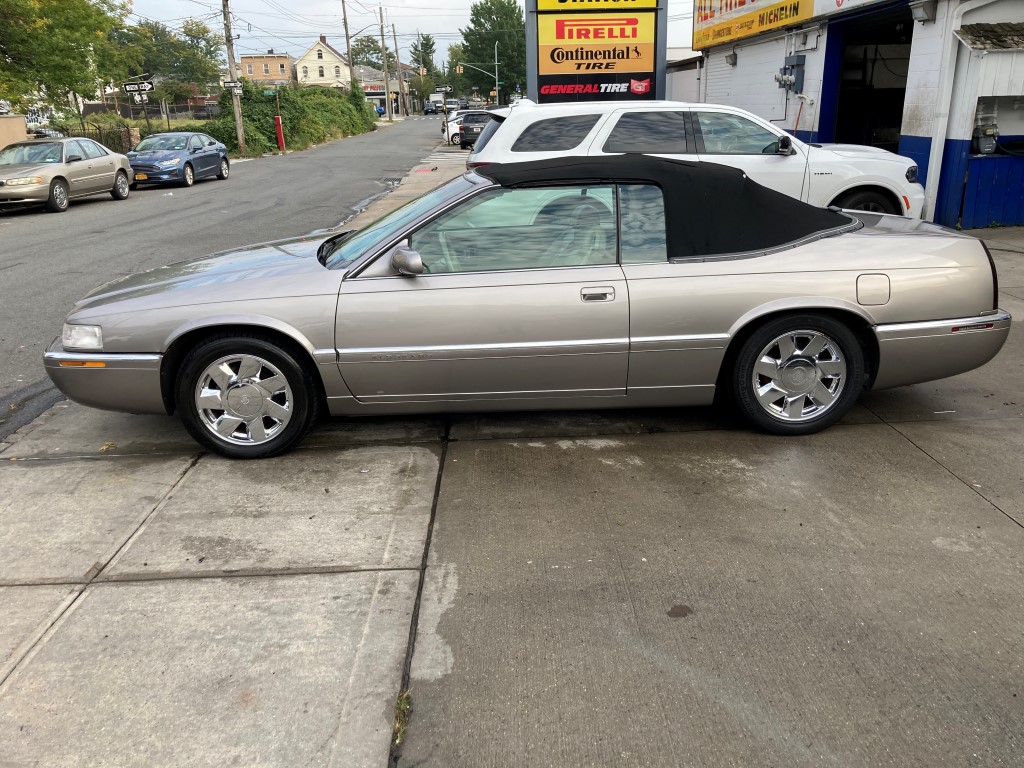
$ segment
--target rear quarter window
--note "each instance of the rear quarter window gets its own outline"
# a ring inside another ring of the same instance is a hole
[[[618,153],[685,154],[694,152],[688,146],[687,113],[680,111],[646,111],[624,113],[617,122],[603,148],[603,152]]]
[[[589,114],[587,115],[576,115],[540,120],[528,126],[515,141],[511,148],[511,152],[523,152],[566,151],[579,147],[599,119],[599,114]]]

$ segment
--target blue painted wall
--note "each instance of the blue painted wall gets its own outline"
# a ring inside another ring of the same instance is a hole
[[[1024,224],[1024,157],[1001,155],[971,156],[968,161],[966,181],[964,188],[961,222],[963,228],[985,227],[995,224],[1010,226]]]

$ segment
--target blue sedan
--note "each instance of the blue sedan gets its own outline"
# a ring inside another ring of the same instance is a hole
[[[227,179],[230,172],[230,164],[226,146],[206,134],[183,132],[169,132],[149,135],[126,154],[134,172],[133,188],[140,183],[174,183],[189,187],[198,179],[215,177],[219,179]]]

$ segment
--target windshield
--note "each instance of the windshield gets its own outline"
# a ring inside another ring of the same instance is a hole
[[[135,151],[152,151],[175,150],[182,150],[186,148],[188,136],[166,135],[153,135],[144,139],[136,146]]]
[[[47,163],[60,163],[62,154],[60,142],[44,142],[42,143],[20,144],[13,144],[0,151],[0,165]]]
[[[459,198],[477,185],[486,182],[480,177],[468,174],[459,177],[396,210],[364,228],[332,244],[330,249],[325,256],[325,265],[329,270],[346,266],[375,247],[383,244],[400,233],[407,227],[433,209]]]

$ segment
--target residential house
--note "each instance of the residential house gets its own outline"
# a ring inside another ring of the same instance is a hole
[[[294,62],[297,82],[302,86],[315,86],[347,88],[350,83],[348,64],[344,56],[328,43],[325,35],[320,35],[319,40]]]
[[[271,48],[266,54],[258,55],[245,54],[240,57],[241,63],[240,76],[255,82],[281,86],[286,85],[295,79],[295,58],[287,54],[278,54]]]

